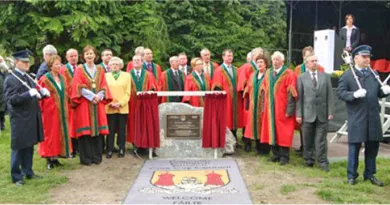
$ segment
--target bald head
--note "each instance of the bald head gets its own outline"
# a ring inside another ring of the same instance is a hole
[[[78,51],[76,49],[72,48],[70,49],[68,49],[66,53],[66,58],[69,63],[74,66],[77,65],[78,61]]]

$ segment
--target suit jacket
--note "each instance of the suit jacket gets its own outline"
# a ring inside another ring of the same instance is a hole
[[[303,117],[303,122],[307,122],[312,123],[317,119],[321,122],[328,122],[328,115],[334,115],[334,100],[331,82],[329,75],[325,73],[317,71],[318,79],[317,83],[317,87],[314,87],[310,71],[307,71],[298,78],[297,86],[298,92],[298,98],[296,110],[296,117]]]
[[[338,97],[346,103],[348,118],[348,143],[357,143],[369,141],[381,141],[383,136],[382,129],[382,124],[380,118],[380,107],[378,98],[382,98],[386,96],[381,89],[381,86],[373,74],[369,71],[365,77],[361,72],[354,68],[354,70],[363,89],[367,91],[365,98],[356,98],[352,95],[359,88],[351,70],[351,69],[344,72],[339,81],[337,92]],[[379,74],[375,71],[376,75]]]
[[[356,27],[352,29],[351,38],[351,47],[352,49],[356,48],[359,44],[360,40],[360,29]],[[346,47],[347,35],[347,29],[344,27],[340,29],[340,36],[343,41],[343,46]]]
[[[171,68],[169,68],[161,74],[160,83],[160,90],[163,91],[184,91],[185,75],[182,71],[178,70],[179,74],[179,76],[180,77],[176,78]],[[169,98],[169,102],[180,102],[182,101],[182,97],[180,96],[170,96],[172,97],[167,97]],[[165,98],[163,98],[162,102],[166,102]]]
[[[4,87],[5,97],[8,108],[10,118],[11,132],[11,150],[18,150],[34,146],[36,144],[44,140],[42,119],[41,112],[38,101],[37,97],[30,97],[29,89],[24,86],[16,77],[12,75],[8,75],[4,83]],[[28,77],[23,75],[16,71],[13,73],[29,85],[31,87],[35,88],[35,83],[31,81]]]

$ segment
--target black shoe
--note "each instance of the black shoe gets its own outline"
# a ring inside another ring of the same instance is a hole
[[[289,162],[289,160],[281,158],[280,161],[280,165],[283,166],[287,165]]]
[[[250,141],[246,141],[245,144],[245,148],[244,148],[246,152],[251,152],[251,142]]]
[[[76,152],[72,152],[69,157],[71,158],[75,158],[76,156]]]
[[[58,159],[54,160],[53,161],[53,165],[58,166],[65,166],[61,163],[60,163]]]
[[[43,177],[35,174],[31,176],[27,176],[25,177],[29,180],[36,179],[42,179]]]
[[[368,180],[374,185],[382,187],[384,186],[384,183],[380,181],[374,176],[373,176],[369,178],[364,177],[364,181]]]
[[[269,158],[268,161],[271,162],[279,162],[280,161],[280,157],[273,156]]]
[[[121,158],[125,156],[125,153],[124,149],[120,149],[118,155],[119,158]]]
[[[18,186],[19,187],[24,185],[24,181],[23,180],[19,180],[19,181],[14,182],[16,186]]]
[[[350,178],[347,180],[347,184],[352,185],[353,185],[357,184],[357,180],[353,178]]]
[[[89,166],[93,163],[89,162],[80,162],[80,164],[84,165]]]
[[[306,166],[311,167],[315,166],[314,165],[314,162],[310,160],[308,161],[306,161]]]
[[[296,154],[297,153],[302,153],[303,152],[303,148],[301,147],[297,149],[295,149]]]
[[[108,159],[112,158],[112,153],[113,155],[112,151],[108,151],[106,155],[107,160]]]
[[[102,161],[98,161],[100,162],[93,162],[93,164],[100,165]]]
[[[114,153],[118,153],[119,151],[119,149],[115,147],[113,147],[112,152]]]
[[[153,150],[152,155],[152,157],[158,157],[158,156]]]

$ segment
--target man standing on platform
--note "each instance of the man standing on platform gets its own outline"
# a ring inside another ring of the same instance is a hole
[[[24,182],[24,175],[28,179],[34,179],[41,178],[40,176],[36,175],[32,169],[33,165],[33,161],[34,145],[44,140],[42,118],[41,111],[39,105],[39,92],[34,88],[35,84],[26,76],[30,66],[29,53],[28,51],[20,51],[13,54],[15,61],[15,69],[13,75],[8,75],[4,84],[5,97],[7,104],[10,117],[11,131],[11,175],[12,181],[17,186],[23,186]],[[43,91],[48,92],[47,89],[42,89],[41,92],[46,95]],[[25,83],[33,89],[28,89],[24,84]],[[24,82],[21,82],[17,79],[20,79]]]
[[[226,108],[227,116],[227,126],[232,132],[237,141],[237,129],[243,127],[242,116],[242,109],[240,109],[242,105],[242,96],[239,96],[237,89],[238,73],[236,68],[232,65],[233,59],[233,51],[229,49],[225,49],[222,54],[223,62],[215,71],[214,76],[212,82],[212,90],[224,90],[227,94],[227,98],[226,102],[227,102]]]
[[[187,55],[183,52],[178,55],[179,61],[179,70],[181,70],[186,76],[192,72],[192,68],[191,67],[187,65],[188,61]]]
[[[113,55],[113,54],[111,49],[104,49],[101,54],[101,56],[102,62],[100,64],[104,69],[106,73],[109,72],[111,72],[111,70],[109,66],[109,62],[111,59]]]
[[[362,143],[364,143],[365,150],[364,153],[365,170],[363,174],[364,180],[368,180],[373,184],[379,186],[384,186],[384,183],[378,180],[374,175],[376,172],[376,159],[378,152],[379,144],[383,137],[382,126],[380,118],[380,108],[378,98],[383,98],[390,94],[390,87],[387,85],[382,86],[377,80],[375,76],[379,74],[371,72],[369,67],[370,65],[371,47],[367,45],[362,45],[352,50],[352,56],[355,63],[353,70],[347,70],[340,78],[337,90],[338,97],[346,103],[348,114],[348,142],[349,150],[348,152],[347,183],[351,185],[355,185],[359,175],[357,171],[359,162],[359,154]],[[362,86],[360,88],[357,82]],[[356,74],[358,81],[355,79]]]
[[[294,133],[295,119],[294,112],[295,114],[295,103],[297,95],[296,86],[297,77],[295,73],[284,65],[284,56],[281,52],[277,51],[271,56],[273,66],[267,70],[262,85],[264,89],[264,108],[262,129],[261,136],[261,143],[268,143],[273,146],[272,148],[273,156],[268,160],[274,162],[280,162],[280,165],[286,165],[289,161],[289,148],[291,147]]]
[[[303,48],[302,52],[303,62],[308,56],[313,55],[314,55],[314,51],[312,46],[308,46],[304,48]],[[300,126],[301,126],[300,124],[296,124],[295,130],[299,130],[300,137],[300,141],[301,145],[298,149],[295,150],[296,152],[302,154],[303,150],[303,137],[302,132]],[[306,72],[306,70],[307,70],[304,62],[300,65],[296,66],[295,71],[295,72],[298,78],[301,74],[302,74]],[[317,69],[315,69],[319,72],[324,72],[325,69],[320,65],[316,63]]]
[[[219,67],[217,63],[211,62],[211,53],[209,49],[205,48],[201,50],[200,55],[203,61],[204,65],[203,72],[207,74],[209,74],[211,81],[213,78],[213,77],[215,69]]]
[[[297,84],[298,94],[298,98],[296,110],[296,121],[300,124],[303,135],[303,146],[304,144],[303,155],[307,166],[313,167],[315,160],[319,164],[320,168],[325,171],[329,171],[329,162],[327,156],[327,143],[328,121],[333,119],[334,107],[334,100],[332,87],[330,77],[328,74],[322,72],[318,72],[317,67],[317,58],[314,54],[306,56],[304,60],[305,67],[309,70],[299,76]]]
[[[171,56],[169,60],[170,64],[170,68],[166,70],[161,74],[160,82],[160,91],[184,91],[185,75],[180,69],[179,71],[179,58],[176,56]],[[166,96],[162,97],[162,102],[182,102],[182,96],[171,96],[165,97]]]
[[[160,65],[157,64],[153,62],[153,53],[151,49],[149,48],[145,48],[144,51],[144,60],[143,69],[145,69],[153,74],[157,82],[159,82],[161,74],[161,69]]]

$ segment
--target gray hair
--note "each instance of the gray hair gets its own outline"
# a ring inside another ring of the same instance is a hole
[[[251,60],[253,57],[252,52],[249,52],[246,57],[247,60]]]
[[[264,54],[264,50],[260,47],[256,47],[258,48],[254,48],[251,52],[251,58],[254,58],[256,55],[261,54],[263,55]]]
[[[142,62],[142,56],[138,55],[134,55],[132,58],[133,62],[135,58],[139,57]]]
[[[57,50],[53,45],[49,44],[47,45],[43,48],[43,54],[53,54],[57,55]]]
[[[277,58],[275,57],[280,57],[282,61],[285,61],[285,57],[284,54],[279,51],[276,51],[272,54],[271,59]]]
[[[123,69],[124,64],[123,60],[121,58],[114,56],[114,58],[113,56],[109,62],[109,66],[110,65],[114,63],[118,63],[121,69],[122,67]]]
[[[142,46],[140,46],[135,49],[135,54],[138,55],[144,54],[144,51],[146,49]]]
[[[75,52],[78,54],[78,51],[76,49],[72,48],[71,48],[67,50],[66,55],[67,56],[72,52],[74,51]]]
[[[211,54],[210,50],[206,48],[204,48],[200,51],[200,55],[203,55],[201,54],[207,52]]]
[[[315,57],[316,57],[314,53],[312,53],[310,54],[304,58],[304,63],[307,63],[309,58],[314,56]]]
[[[178,60],[178,56],[173,56],[169,58],[169,63],[171,64],[174,60]]]

